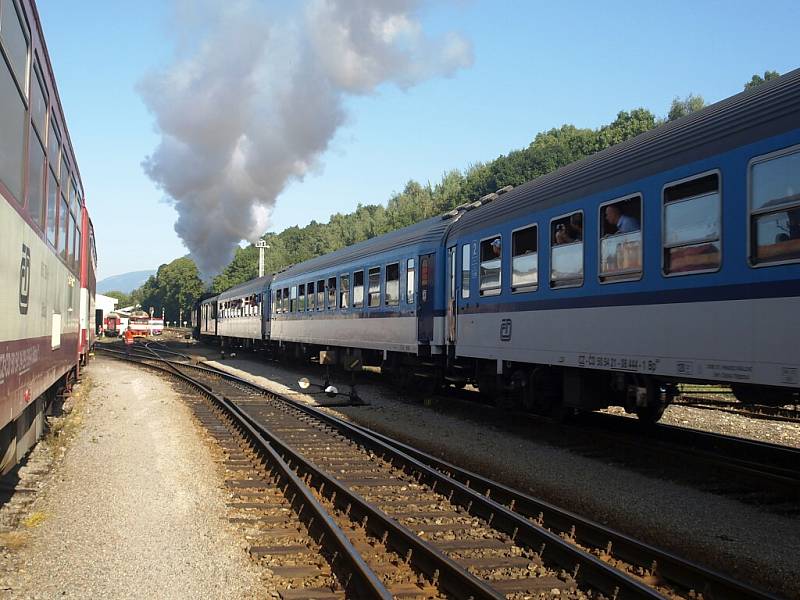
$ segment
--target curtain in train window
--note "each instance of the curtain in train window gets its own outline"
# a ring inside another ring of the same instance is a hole
[[[339,304],[341,309],[346,309],[350,307],[350,278],[349,274],[342,274],[340,277],[340,300]]]
[[[535,225],[512,232],[512,269],[511,284],[513,292],[537,290],[538,282],[538,227]]]
[[[407,260],[406,283],[406,300],[408,304],[415,304],[415,260],[412,258]]]
[[[755,163],[752,167],[750,180],[751,212],[751,233],[752,243],[751,260],[755,263],[777,262],[800,259],[800,151],[793,152]]]
[[[353,274],[353,308],[359,308],[363,307],[364,297],[364,271],[358,271]]]
[[[715,270],[721,265],[721,197],[719,191],[719,178],[717,174],[712,174],[664,188],[664,251],[663,268],[665,274],[682,274]]]
[[[502,244],[502,240],[500,234],[480,241],[480,295],[496,295],[500,293],[501,289]]]
[[[337,282],[336,277],[332,277],[328,279],[327,288],[327,308],[331,310],[335,309],[337,305]]]
[[[317,310],[324,310],[325,306],[325,280],[318,280],[316,284],[317,293],[317,297],[316,304]]]
[[[368,306],[372,308],[380,306],[380,277],[381,267],[374,267],[369,269],[368,292]]]
[[[386,266],[385,285],[385,305],[390,306],[398,306],[400,301],[399,292],[400,275],[399,272],[399,263],[394,263]]]
[[[316,296],[315,293],[315,286],[314,282],[309,282],[306,287],[307,296],[306,309],[310,311],[314,309]]]

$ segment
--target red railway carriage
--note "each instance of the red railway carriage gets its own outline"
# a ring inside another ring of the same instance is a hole
[[[47,404],[76,377],[81,346],[81,290],[84,284],[82,265],[87,253],[90,226],[84,203],[83,188],[34,0],[0,0],[0,472],[7,472],[25,455],[44,430],[44,415]],[[94,292],[94,275],[86,272],[87,303]]]

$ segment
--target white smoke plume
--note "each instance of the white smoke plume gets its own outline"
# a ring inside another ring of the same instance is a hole
[[[179,216],[175,228],[204,274],[215,274],[229,262],[240,240],[254,241],[266,231],[276,198],[291,180],[301,180],[315,165],[346,117],[343,100],[349,95],[370,94],[387,81],[405,89],[427,78],[450,75],[472,63],[472,48],[466,40],[453,33],[434,39],[424,33],[419,16],[421,0],[307,0],[290,3],[260,0],[175,0],[175,16],[179,45],[174,62],[165,69],[147,76],[138,89],[155,118],[161,142],[143,164],[146,172],[175,205]]]

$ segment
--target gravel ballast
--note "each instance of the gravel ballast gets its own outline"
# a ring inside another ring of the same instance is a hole
[[[639,539],[789,597],[800,597],[800,584],[796,577],[796,559],[800,554],[800,519],[765,512],[727,498],[609,464],[605,460],[582,456],[460,416],[455,416],[398,396],[388,383],[372,381],[358,384],[358,394],[369,402],[369,406],[329,408],[333,413],[404,441],[599,522],[611,526]],[[302,376],[321,381],[318,370],[311,366],[305,369],[237,357],[213,364],[275,391],[310,402],[326,401],[325,396],[300,394],[296,384],[297,378]]]
[[[6,550],[0,567],[17,571],[1,575],[5,584],[0,596],[16,598],[183,598],[264,598],[256,567],[247,557],[243,542],[225,520],[225,496],[217,468],[188,409],[167,382],[141,368],[101,358],[89,365],[88,376],[93,383],[79,429],[47,489],[36,501],[13,550]]]

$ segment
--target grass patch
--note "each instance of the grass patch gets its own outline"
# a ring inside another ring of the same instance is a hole
[[[22,525],[28,528],[33,528],[37,527],[43,523],[48,517],[48,515],[44,513],[39,511],[35,511],[28,516],[22,520]]]
[[[9,532],[0,533],[0,546],[12,550],[18,550],[25,546],[27,542],[27,535],[22,532],[13,531]]]

